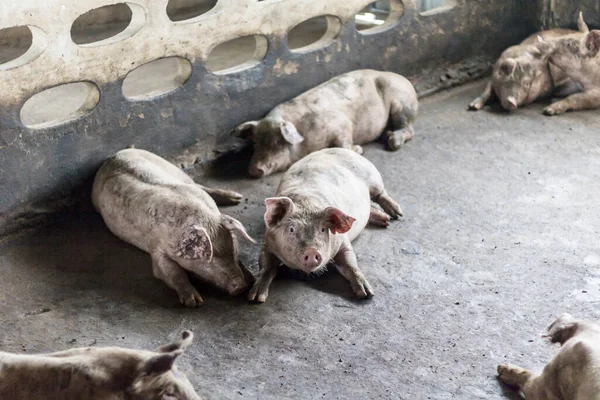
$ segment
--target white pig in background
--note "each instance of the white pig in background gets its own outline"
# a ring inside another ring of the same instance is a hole
[[[402,76],[394,73],[371,70],[356,70],[336,77],[276,107],[261,120],[245,122],[232,131],[233,135],[254,141],[254,152],[248,171],[251,176],[258,178],[280,171],[284,171],[295,162],[308,154],[325,148],[336,147],[351,149],[362,154],[361,145],[374,141],[383,134],[390,150],[397,150],[415,134],[413,126],[418,112],[418,99],[414,88],[410,82]]]
[[[136,350],[113,347],[99,348],[94,347],[80,348],[49,354],[25,355],[0,352],[0,399],[7,400],[188,400],[201,400],[185,375],[177,370],[175,361],[193,341],[192,332],[184,331],[180,341],[163,346],[154,351]]]
[[[569,314],[563,314],[556,319],[548,329],[547,336],[552,343],[560,343],[561,349],[546,366],[542,374],[538,375],[530,371],[514,365],[504,364],[498,366],[499,379],[507,384],[515,387],[529,400],[600,400],[600,325],[592,322],[573,319]]]
[[[248,296],[251,301],[264,302],[268,295],[269,287],[281,262],[292,268],[308,273],[316,272],[324,268],[332,259],[341,274],[349,281],[355,294],[360,298],[367,298],[373,295],[373,290],[358,267],[357,259],[351,244],[369,222],[386,227],[390,219],[402,216],[401,208],[386,192],[381,175],[372,163],[352,150],[335,148],[322,150],[311,154],[294,164],[283,176],[275,197],[266,199],[266,211],[265,215],[266,231],[259,261],[260,275]],[[377,202],[385,212],[373,207],[371,201]]]
[[[92,200],[95,207],[101,214],[108,228],[121,239],[151,254],[153,274],[178,293],[181,303],[188,307],[193,307],[202,303],[202,298],[190,281],[185,271],[190,271],[209,283],[234,295],[242,294],[255,280],[238,258],[238,236],[255,243],[238,220],[220,213],[215,201],[222,205],[239,203],[243,195],[231,191],[206,188],[197,184],[185,173],[174,165],[154,154],[143,150],[127,149],[117,153],[106,161],[97,172],[93,185]]]

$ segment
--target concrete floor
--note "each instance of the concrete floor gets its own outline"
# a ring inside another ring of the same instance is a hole
[[[174,292],[152,277],[149,256],[112,236],[95,213],[5,239],[0,246],[0,350],[33,353],[91,345],[113,345],[150,348],[177,337],[184,328],[194,330],[197,340],[180,363],[204,399],[316,399],[500,399],[517,397],[495,380],[496,364],[510,361],[539,371],[555,351],[539,335],[558,313],[567,312],[588,319],[600,318],[600,260],[598,199],[600,195],[600,115],[593,111],[550,118],[541,115],[541,103],[511,114],[488,109],[478,113],[466,112],[466,106],[484,85],[480,82],[424,99],[416,137],[398,153],[385,152],[378,143],[366,147],[366,156],[380,168],[389,191],[402,205],[406,216],[386,229],[368,229],[354,242],[362,269],[377,293],[371,301],[356,301],[347,282],[334,271],[311,281],[283,273],[274,283],[266,305],[252,305],[198,284],[206,303],[200,309],[182,309]],[[249,201],[222,210],[242,220],[256,238],[263,234],[263,198],[273,195],[279,176],[253,181],[241,176],[220,176],[209,183],[242,191]],[[256,273],[257,247],[245,247],[242,257]]]

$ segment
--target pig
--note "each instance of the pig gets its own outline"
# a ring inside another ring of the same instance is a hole
[[[600,50],[600,30],[593,30],[567,36],[557,40],[541,44],[540,47],[545,46],[550,55],[550,62],[561,70],[572,80],[582,87],[582,92],[573,94],[546,107],[543,112],[549,116],[556,115],[571,111],[600,108],[600,58],[598,54]]]
[[[414,86],[405,78],[395,73],[370,70],[357,70],[336,77],[274,108],[261,120],[246,122],[235,128],[231,133],[238,137],[252,140],[254,144],[254,151],[248,171],[252,177],[259,178],[275,172],[285,170],[304,156],[321,149],[335,147],[350,149],[362,154],[362,145],[376,140],[387,127],[392,126],[384,135],[390,150],[397,150],[414,135],[413,124],[417,116],[418,108],[418,101]]]
[[[600,399],[600,329],[600,325],[592,322],[576,320],[568,314],[562,314],[549,327],[547,336],[552,343],[560,343],[561,347],[558,353],[546,366],[542,374],[538,375],[530,371],[513,365],[503,364],[498,366],[499,379],[509,385],[515,387],[522,392],[527,400],[585,400]]]
[[[186,271],[192,272],[203,280],[233,295],[242,294],[254,281],[253,276],[238,258],[238,236],[252,243],[256,243],[249,235],[240,221],[221,213],[216,205],[236,204],[242,199],[242,195],[232,191],[208,188],[195,183],[189,176],[173,164],[150,152],[138,149],[127,149],[118,152],[102,164],[95,177],[92,192],[92,202],[111,232],[121,239],[151,254],[153,274],[178,293],[181,303],[188,307],[194,307],[203,303],[202,297],[190,282]]]
[[[537,45],[540,41],[546,40],[551,41],[577,32],[573,30],[563,29],[555,29],[540,32],[529,37],[518,45],[510,47],[504,51],[493,67],[492,77],[479,97],[470,103],[469,110],[477,111],[498,98],[503,108],[510,111],[531,103],[538,99],[554,94],[570,94],[580,89],[571,82],[563,71],[549,63],[549,54]],[[578,26],[580,31],[584,33],[588,29],[580,12]]]
[[[190,331],[184,331],[181,340],[162,347],[154,351],[125,349],[115,347],[97,348],[93,347],[79,348],[48,354],[28,355],[0,352],[0,399],[15,400],[31,400],[35,399],[56,400],[201,400],[184,374],[178,371],[174,364],[176,360],[192,342],[193,335]]]
[[[351,244],[368,223],[387,227],[391,218],[396,219],[402,215],[401,207],[390,196],[385,189],[381,175],[372,163],[351,149],[333,148],[315,152],[298,161],[284,174],[274,197],[265,199],[266,211],[264,215],[266,230],[259,260],[260,273],[255,284],[249,293],[249,300],[261,303],[265,302],[272,281],[281,262],[293,269],[309,274],[322,272],[332,259],[339,272],[349,281],[355,294],[362,299],[371,297],[374,293],[372,288],[358,267],[357,259]],[[385,213],[372,205],[372,200],[380,205]]]

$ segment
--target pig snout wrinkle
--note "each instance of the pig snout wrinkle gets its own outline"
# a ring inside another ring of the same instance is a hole
[[[322,257],[319,251],[313,248],[308,248],[302,256],[302,264],[304,268],[309,269],[313,269],[319,266],[322,261]]]

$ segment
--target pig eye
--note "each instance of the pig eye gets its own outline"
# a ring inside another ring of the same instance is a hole
[[[321,232],[325,233],[324,232],[326,231],[325,227],[322,227]]]
[[[290,226],[289,231],[290,233],[294,233],[295,229],[294,231],[294,227]]]

